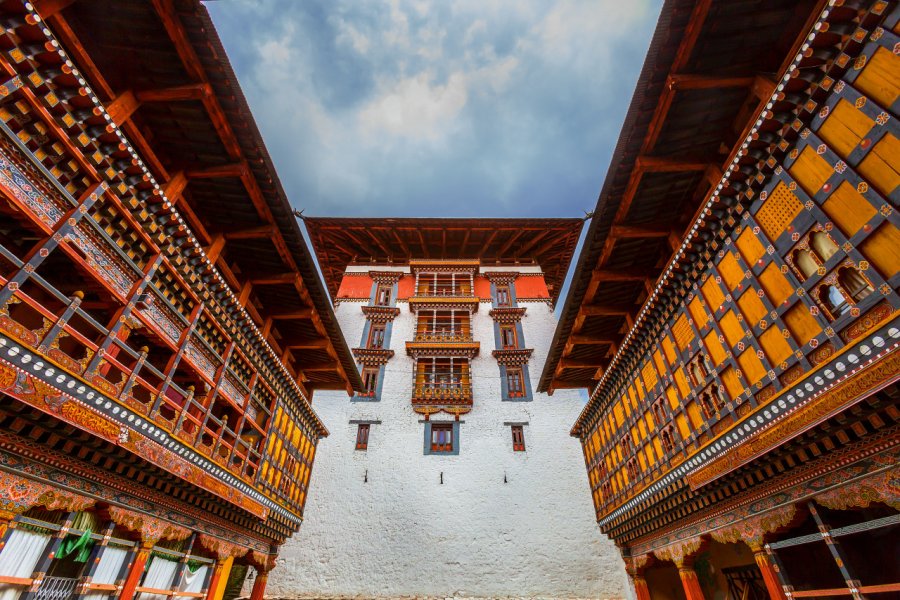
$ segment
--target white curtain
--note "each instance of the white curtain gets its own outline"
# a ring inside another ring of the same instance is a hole
[[[124,548],[110,545],[104,548],[101,554],[99,562],[92,578],[92,583],[107,584],[114,584],[123,564],[128,556],[128,551]],[[96,590],[85,595],[83,600],[103,600],[111,595],[114,592],[106,591]]]
[[[141,587],[167,590],[171,589],[178,565],[177,561],[160,558],[159,556],[152,556]],[[139,595],[138,600],[165,600],[167,596],[162,594],[154,594],[143,592]]]
[[[184,578],[180,587],[180,591],[195,593],[199,593],[204,591],[204,585],[209,567],[206,565],[201,565],[192,573],[189,569],[185,568]]]
[[[51,538],[50,535],[42,534],[16,527],[11,533],[0,555],[0,575],[12,577],[30,578],[38,562],[41,558]],[[17,600],[26,587],[14,585],[0,585],[0,600]]]

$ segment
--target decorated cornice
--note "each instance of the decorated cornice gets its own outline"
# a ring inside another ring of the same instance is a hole
[[[530,360],[534,349],[498,349],[492,351],[492,356],[497,359],[498,363],[505,366],[517,366],[525,364]]]
[[[246,555],[250,551],[249,548],[244,547],[209,536],[201,533],[199,540],[202,546],[207,549],[216,554],[219,560],[224,560],[230,557],[238,557]]]
[[[520,322],[526,311],[526,307],[498,307],[490,310],[489,314],[495,322],[503,324],[510,324]]]
[[[824,492],[814,497],[817,503],[828,508],[838,510],[846,510],[852,508],[866,508],[873,502],[881,502],[890,506],[896,510],[900,511],[900,468],[894,468],[877,476],[851,483],[845,486]]]
[[[353,348],[352,351],[358,362],[366,366],[379,366],[387,363],[389,359],[393,357],[395,353],[393,350],[382,348]]]
[[[428,357],[462,357],[471,359],[477,356],[480,350],[480,342],[474,342],[448,343],[442,342],[406,342],[406,346],[407,354],[413,358]]]
[[[711,537],[721,543],[735,543],[743,541],[755,551],[761,550],[766,535],[774,533],[780,528],[787,526],[797,514],[796,506],[790,504],[748,519],[744,519],[733,526],[724,528],[711,532]]]
[[[429,405],[417,405],[413,407],[414,412],[425,415],[427,419],[430,415],[442,412],[458,417],[471,411],[471,406],[465,406]]]
[[[469,310],[470,314],[476,313],[479,305],[479,299],[472,296],[448,297],[415,296],[408,299],[408,301],[411,311],[416,312],[421,309],[426,310]]]
[[[416,333],[413,342],[433,344],[458,343],[472,343],[473,339],[470,333],[456,332],[445,332],[428,332]]]
[[[7,517],[20,514],[35,506],[43,506],[49,510],[82,511],[96,503],[94,499],[53,486],[23,477],[18,474],[0,471],[0,514]]]
[[[277,558],[277,554],[268,554],[260,552],[254,550],[249,553],[248,562],[250,562],[259,573],[267,573],[273,569],[276,565]]]
[[[400,309],[396,307],[378,306],[362,306],[361,308],[363,313],[370,322],[377,323],[384,323],[393,321],[400,313]]]
[[[698,537],[676,543],[659,549],[654,551],[653,554],[658,560],[674,562],[677,567],[681,568],[687,564],[693,556],[699,552],[704,544],[704,540]]]
[[[487,271],[480,273],[492,283],[497,284],[512,284],[521,274],[517,272],[508,272]]]
[[[191,534],[191,530],[167,521],[141,513],[119,507],[114,506],[109,508],[110,519],[115,523],[131,531],[139,533],[144,546],[151,546],[164,539],[180,541],[188,538]]]
[[[377,283],[397,283],[407,273],[400,271],[369,271],[368,276]]]
[[[480,260],[463,260],[459,259],[453,260],[423,259],[425,260],[409,260],[410,269],[414,273],[422,271],[431,272],[454,272],[458,273],[463,272],[474,275],[478,271],[480,264]]]

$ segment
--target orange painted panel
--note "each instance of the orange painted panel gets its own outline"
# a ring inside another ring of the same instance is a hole
[[[373,280],[367,275],[355,276],[344,276],[338,291],[337,298],[370,298],[372,291]]]
[[[549,293],[545,282],[543,276],[526,276],[524,277],[518,277],[515,282],[516,298],[550,298]]]
[[[398,299],[407,299],[414,295],[415,287],[415,277],[411,275],[405,275],[398,281]]]
[[[477,298],[486,300],[491,298],[490,281],[484,277],[475,277],[474,281],[475,287],[474,293]],[[517,297],[519,295],[518,288],[516,288]]]

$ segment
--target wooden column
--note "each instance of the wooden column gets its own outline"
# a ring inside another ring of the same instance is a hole
[[[753,555],[762,575],[770,600],[787,600],[787,599],[777,574],[775,566],[766,552],[762,543],[756,542],[751,542],[750,545]]]
[[[130,567],[126,578],[119,596],[119,600],[132,600],[135,595],[135,591],[140,582],[152,549],[155,544],[154,540],[148,540],[141,544]]]
[[[206,600],[221,600],[234,559],[231,555],[227,557],[217,559],[207,592]]]
[[[263,600],[267,582],[268,572],[269,571],[257,569],[257,576],[254,583],[250,597],[250,600]]]
[[[634,586],[637,600],[651,600],[651,596],[649,590],[648,583],[643,575],[632,576],[632,582]]]
[[[691,564],[685,561],[680,561],[676,563],[678,568],[678,572],[682,583],[687,600],[705,600],[705,598],[696,573]]]

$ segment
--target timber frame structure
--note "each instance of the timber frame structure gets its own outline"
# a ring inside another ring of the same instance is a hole
[[[703,599],[718,593],[777,599],[828,596],[875,598],[900,591],[900,572],[879,544],[895,540],[900,523],[900,389],[900,316],[900,219],[897,212],[900,177],[900,9],[895,2],[876,0],[812,2],[666,2],[598,204],[538,389],[589,388],[590,400],[571,431],[581,441],[599,526],[620,547],[638,597]],[[681,219],[674,231],[652,224],[664,207]]]
[[[0,584],[21,590],[21,599],[106,595],[128,600],[141,593],[190,598],[220,598],[233,564],[255,567],[254,600],[260,600],[280,545],[300,527],[317,444],[328,432],[311,408],[312,393],[320,389],[361,391],[362,381],[293,213],[205,8],[196,0],[47,0],[31,3],[9,0],[0,5],[0,339],[0,551],[18,557],[13,572],[0,572]],[[70,555],[74,533],[80,552]]]

